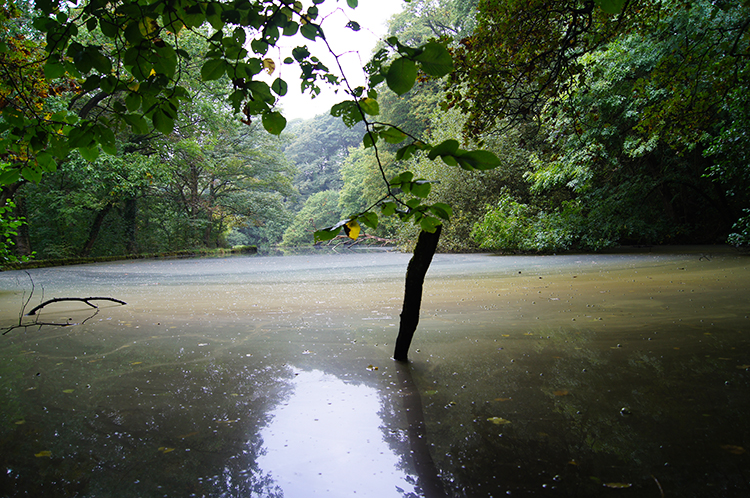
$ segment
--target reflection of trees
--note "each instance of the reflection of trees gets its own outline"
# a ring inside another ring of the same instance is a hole
[[[545,496],[601,496],[607,484],[626,483],[641,496],[660,496],[660,486],[671,496],[695,496],[696,478],[717,496],[739,496],[749,488],[737,457],[721,447],[746,438],[743,417],[750,405],[746,395],[747,383],[735,367],[716,357],[742,356],[727,345],[706,346],[706,341],[685,339],[685,329],[669,331],[661,327],[654,342],[643,338],[643,344],[628,343],[615,332],[606,335],[579,328],[541,329],[503,341],[504,349],[497,351],[494,363],[485,356],[477,362],[463,358],[443,358],[436,368],[415,370],[415,382],[422,387],[428,438],[437,467],[456,496],[540,495]],[[508,419],[508,424],[493,424],[493,417]]]
[[[8,430],[6,424],[0,434],[0,454],[8,472],[1,473],[0,484],[4,496],[27,493],[47,497],[68,496],[255,496],[274,497],[283,495],[270,476],[259,469],[256,460],[264,449],[259,431],[268,421],[270,412],[284,395],[284,382],[293,376],[288,367],[269,364],[250,366],[231,362],[198,361],[182,363],[166,362],[155,368],[127,368],[107,373],[107,379],[88,378],[94,387],[80,386],[74,393],[62,394],[62,384],[52,378],[49,386],[40,386],[35,397],[25,396],[25,423]],[[40,458],[33,456],[42,449],[51,451],[51,457]],[[68,378],[87,379],[83,371]]]

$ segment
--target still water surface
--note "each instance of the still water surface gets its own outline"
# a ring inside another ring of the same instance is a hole
[[[292,497],[677,496],[750,496],[750,348],[750,259],[725,249],[689,249],[666,252],[549,256],[437,255],[427,276],[421,320],[408,366],[391,361],[409,255],[389,252],[128,262],[31,270],[35,290],[30,306],[53,297],[107,296],[127,301],[125,307],[102,301],[97,313],[83,303],[58,303],[44,308],[41,321],[82,323],[76,326],[15,329],[0,338],[0,496],[173,497]],[[0,326],[13,325],[32,286],[25,272],[0,272]]]

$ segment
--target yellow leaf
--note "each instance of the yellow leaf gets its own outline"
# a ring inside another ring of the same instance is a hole
[[[163,447],[159,447],[158,450],[159,451],[165,454],[171,452],[175,450],[175,448]]]
[[[72,393],[76,390],[72,389],[67,389],[62,391],[64,393]]]
[[[743,447],[734,445],[721,445],[721,448],[733,454],[738,455],[744,454],[746,451]]]
[[[50,457],[52,456],[52,452],[48,450],[46,450],[35,454],[35,457],[39,458],[42,457]]]
[[[632,486],[632,484],[628,483],[618,483],[614,482],[616,483],[605,483],[604,486],[610,488],[617,489],[621,489],[628,488]]]
[[[553,392],[553,395],[558,396],[564,396],[569,395],[569,391],[567,390],[558,390]]]
[[[494,423],[492,424],[501,425],[509,424],[512,423],[508,420],[500,417],[492,417],[487,419],[487,421]]]
[[[132,362],[131,365],[138,365],[144,363],[140,361],[134,361],[136,362]]]
[[[743,369],[745,370],[750,369],[750,365],[746,364],[744,365],[739,365],[735,367],[739,369]]]
[[[273,60],[269,58],[265,58],[264,60],[263,58],[263,68],[267,71],[269,75],[273,74],[274,71],[276,66],[274,61]]]
[[[366,368],[367,370],[372,371],[377,371],[378,369],[378,367],[372,365],[368,365]]]
[[[348,237],[354,240],[358,238],[361,229],[359,225],[356,220],[352,220],[345,224],[344,229],[345,232]]]
[[[15,422],[15,425],[21,425],[25,424],[25,420],[21,419],[23,420],[19,420]]]
[[[495,401],[503,402],[505,401],[509,401],[512,399],[510,398],[495,398]]]

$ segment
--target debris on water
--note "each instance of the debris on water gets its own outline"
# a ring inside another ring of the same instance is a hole
[[[627,416],[632,415],[632,412],[626,407],[622,407],[620,410],[620,414],[623,416]]]
[[[500,425],[510,424],[512,422],[508,420],[501,417],[491,417],[486,420],[493,423],[493,424]]]
[[[720,446],[723,450],[727,451],[732,454],[739,455],[744,454],[746,451],[743,447],[735,445],[722,445]]]
[[[612,483],[604,483],[604,486],[609,488],[618,489],[623,489],[632,487],[632,483],[624,483],[614,482]]]

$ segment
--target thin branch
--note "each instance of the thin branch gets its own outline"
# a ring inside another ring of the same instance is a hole
[[[90,306],[90,307],[98,309],[98,307],[88,301],[97,300],[104,300],[114,302],[122,305],[126,305],[127,303],[123,301],[113,298],[105,297],[89,297],[87,298],[54,298],[46,301],[37,306],[27,313],[27,316],[31,316],[35,315],[37,311],[45,307],[46,305],[58,302],[71,301],[83,302]]]

